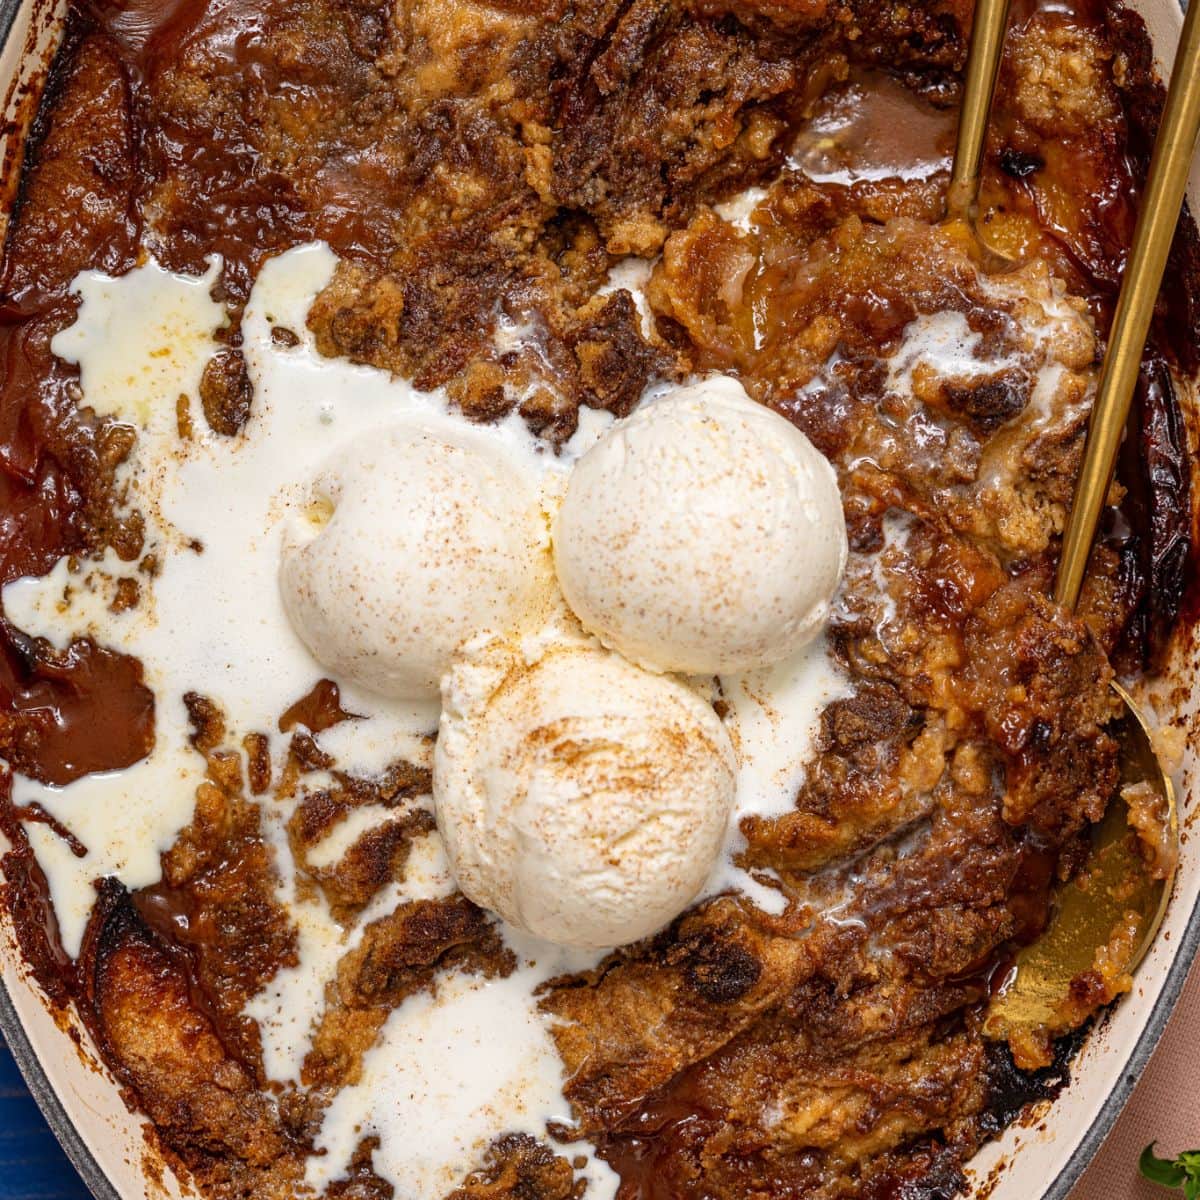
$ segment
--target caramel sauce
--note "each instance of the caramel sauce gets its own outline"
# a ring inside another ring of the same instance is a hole
[[[343,721],[355,719],[355,715],[343,709],[340,703],[340,691],[336,683],[327,679],[321,679],[312,690],[289,707],[279,718],[278,727],[281,732],[289,732],[298,725],[304,726],[314,735]]]
[[[719,1122],[705,1109],[691,1074],[687,1073],[662,1092],[648,1100],[638,1112],[613,1133],[603,1136],[599,1142],[600,1156],[617,1171],[621,1180],[617,1200],[679,1200],[681,1181],[672,1177],[672,1161],[681,1145],[701,1144],[705,1133],[718,1127]]]
[[[860,181],[919,180],[950,170],[957,118],[953,106],[944,102],[940,107],[917,95],[883,71],[869,69],[853,72],[845,84],[830,91],[818,102],[811,117],[796,134],[787,157],[788,164],[816,183],[851,186]]]
[[[86,641],[74,642],[62,655],[53,655],[7,625],[5,639],[0,644],[0,704],[20,721],[21,731],[14,743],[3,748],[11,764],[24,773],[49,784],[63,785],[92,772],[120,769],[131,765],[149,753],[154,741],[154,695],[142,682],[141,663]]]
[[[49,999],[58,1004],[65,1003],[74,990],[75,980],[73,964],[62,948],[57,921],[45,876],[30,848],[25,831],[11,803],[12,774],[0,764],[0,828],[13,847],[2,860],[5,881],[2,893],[11,913],[14,932],[23,957]]]

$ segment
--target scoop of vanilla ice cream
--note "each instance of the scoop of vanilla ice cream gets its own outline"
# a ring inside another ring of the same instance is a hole
[[[822,629],[846,562],[847,542],[839,490],[832,466],[788,420],[750,399],[736,379],[715,376],[644,403],[632,416],[614,426],[574,467],[554,528],[554,557],[563,593],[582,624],[605,644],[647,668],[688,673],[739,672],[775,663],[798,649]]]
[[[415,426],[400,426],[357,439],[337,454],[314,482],[309,508],[291,519],[283,537],[280,582],[285,608],[297,633],[320,664],[335,675],[390,697],[411,700],[434,696],[458,644],[481,631],[514,629],[535,602],[548,574],[545,520],[532,485],[482,437]]]
[[[645,672],[589,640],[551,645],[531,661],[509,641],[483,639],[466,644],[443,684],[443,711],[434,756],[433,787],[438,825],[459,885],[468,897],[530,933],[564,945],[597,948],[627,944],[662,928],[697,895],[719,854],[735,791],[736,762],[727,733],[710,705],[680,681]]]

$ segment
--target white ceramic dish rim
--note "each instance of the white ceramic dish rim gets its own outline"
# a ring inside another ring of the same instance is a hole
[[[1125,1055],[1119,1077],[1067,1160],[1039,1196],[1041,1200],[1065,1200],[1110,1131],[1162,1035],[1200,948],[1200,891],[1184,921],[1172,921],[1183,932],[1169,952],[1171,963],[1131,1050]],[[99,1160],[70,1114],[37,1051],[5,980],[0,977],[0,1030],[30,1091],[67,1156],[97,1200],[130,1200],[130,1193],[120,1190]],[[0,52],[6,50],[23,7],[38,0],[0,0]],[[1196,177],[1194,172],[1191,192],[1196,210]],[[971,1192],[981,1180],[976,1176],[971,1185]],[[1180,8],[1186,10],[1186,0],[1179,0]],[[1139,9],[1138,0],[1126,0]],[[1120,1054],[1115,1047],[1105,1053]]]

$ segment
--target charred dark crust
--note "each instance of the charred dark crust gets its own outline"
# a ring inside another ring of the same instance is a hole
[[[1016,1066],[1007,1045],[1002,1043],[989,1043],[987,1050],[987,1072],[988,1106],[982,1120],[984,1129],[990,1133],[999,1133],[1019,1118],[1030,1106],[1055,1099],[1070,1082],[1071,1064],[1088,1037],[1089,1027],[1083,1027],[1058,1041],[1054,1048],[1054,1061],[1050,1066],[1033,1072],[1023,1071]]]
[[[1138,534],[1109,540],[1122,556],[1122,580],[1132,612],[1118,651],[1124,664],[1134,670],[1150,668],[1165,649],[1182,606],[1192,570],[1192,462],[1187,433],[1171,371],[1164,359],[1156,356],[1145,360],[1139,379],[1126,442],[1122,450],[1120,479],[1129,492],[1122,506],[1128,528]]]

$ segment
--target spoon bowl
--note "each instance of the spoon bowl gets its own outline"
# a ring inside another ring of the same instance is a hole
[[[1101,821],[1093,827],[1090,855],[1082,872],[1060,890],[1048,924],[1037,939],[1021,949],[990,1001],[984,1029],[989,1036],[1013,1040],[1023,1033],[1069,1028],[1069,999],[1074,981],[1102,975],[1111,961],[1117,975],[1103,982],[1114,986],[1137,967],[1153,944],[1168,907],[1178,862],[1178,825],[1174,786],[1162,770],[1142,714],[1123,686],[1112,684],[1126,708],[1114,731],[1120,746],[1121,782]],[[1153,788],[1164,827],[1165,852],[1157,857],[1157,870],[1131,827],[1125,796],[1129,788],[1141,785]]]
[[[947,223],[960,222],[967,228],[977,249],[981,268],[989,273],[997,273],[1013,267],[1018,261],[987,242],[980,230],[978,209],[984,150],[989,117],[1002,58],[1011,0],[976,0],[950,182],[947,191],[945,217]]]

